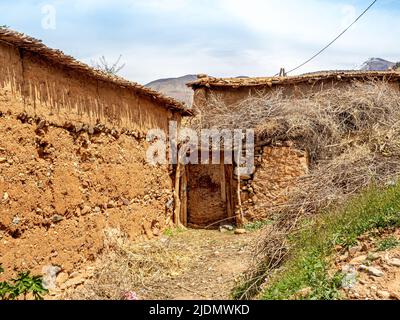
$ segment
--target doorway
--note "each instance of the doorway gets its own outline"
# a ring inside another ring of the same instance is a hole
[[[232,187],[232,166],[221,164],[216,165],[212,164],[206,165],[200,164],[198,165],[189,165],[187,172],[188,176],[187,197],[187,217],[188,225],[192,227],[207,228],[216,228],[222,223],[234,223],[233,218]]]

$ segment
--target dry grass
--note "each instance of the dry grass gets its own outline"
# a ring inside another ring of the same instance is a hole
[[[400,94],[398,88],[384,82],[371,82],[365,83],[355,82],[351,85],[341,88],[334,88],[294,98],[284,97],[280,91],[269,94],[259,94],[248,98],[235,106],[226,106],[218,97],[214,97],[209,110],[214,110],[206,114],[199,113],[199,117],[192,123],[195,127],[234,128],[239,124],[241,128],[255,128],[257,135],[257,143],[262,146],[271,146],[284,142],[293,142],[296,148],[307,151],[310,157],[310,173],[299,180],[289,194],[289,200],[285,206],[273,209],[277,221],[258,245],[256,264],[248,278],[249,282],[243,296],[247,297],[252,290],[263,282],[264,278],[270,275],[272,270],[280,266],[290,252],[286,242],[287,235],[300,229],[305,217],[312,218],[317,213],[335,204],[341,203],[371,184],[381,185],[396,182],[400,171]],[[261,204],[261,215],[271,209],[268,203]]]
[[[95,300],[119,300],[123,298],[123,293],[131,291],[135,292],[142,298],[147,294],[151,293],[154,288],[154,283],[160,282],[186,269],[190,262],[189,256],[182,254],[181,247],[171,248],[167,242],[162,242],[157,240],[144,243],[132,243],[119,237],[115,239],[108,238],[106,248],[104,252],[96,263],[94,277],[90,281],[86,282],[84,287],[73,292],[74,295],[66,298],[72,299]]]

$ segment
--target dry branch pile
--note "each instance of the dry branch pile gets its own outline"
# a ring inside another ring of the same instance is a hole
[[[310,173],[299,180],[290,193],[288,203],[283,207],[274,209],[278,220],[259,245],[257,255],[258,268],[250,275],[258,280],[281,263],[290,250],[285,244],[286,236],[298,228],[300,220],[334,204],[342,202],[368,185],[392,183],[396,181],[400,171],[400,93],[397,86],[379,81],[363,83],[358,81],[344,88],[334,88],[296,98],[283,96],[279,91],[265,95],[252,96],[234,107],[224,105],[218,97],[214,97],[210,113],[204,114],[200,113],[194,124],[196,126],[220,128],[233,128],[239,124],[243,128],[255,128],[259,145],[269,145],[290,141],[299,149],[308,151],[310,158]]]

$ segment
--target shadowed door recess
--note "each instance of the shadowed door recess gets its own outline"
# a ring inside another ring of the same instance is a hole
[[[231,211],[232,204],[230,204],[231,198],[228,194],[231,195],[230,184],[226,182],[232,180],[229,178],[230,166],[222,165],[190,165],[188,169],[188,223],[190,226],[205,227],[211,226],[218,227],[219,221],[228,222],[228,218],[232,216]]]

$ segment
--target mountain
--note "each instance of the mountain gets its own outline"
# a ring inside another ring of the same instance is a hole
[[[394,67],[396,63],[388,61],[381,58],[370,58],[370,59],[363,63],[362,67],[361,65],[361,70],[366,71],[383,71],[388,70]]]
[[[146,87],[156,90],[169,96],[181,101],[185,102],[188,106],[192,106],[193,96],[193,90],[185,85],[188,83],[197,80],[197,75],[186,75],[181,77],[175,78],[171,78],[156,80],[147,84]]]

